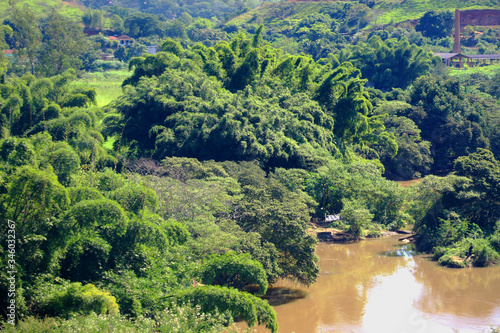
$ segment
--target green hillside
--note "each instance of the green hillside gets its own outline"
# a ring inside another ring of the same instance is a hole
[[[411,0],[407,1],[391,0],[384,0],[380,1],[376,1],[370,12],[372,20],[379,24],[396,23],[420,18],[426,11],[452,11],[457,8],[462,10],[469,9],[496,9],[500,8],[500,1],[496,0],[470,0],[466,1],[450,0],[437,1],[425,0]],[[234,24],[239,25],[245,23],[271,23],[286,19],[299,20],[304,18],[311,13],[322,13],[339,4],[357,4],[357,2],[351,1],[338,1],[332,2],[327,1],[323,2],[294,2],[266,3],[231,20],[228,24]]]
[[[426,11],[451,11],[457,8],[462,10],[469,9],[496,9],[500,8],[500,1],[496,0],[465,0],[467,1],[451,0],[434,1],[430,0],[412,0],[408,1],[390,0],[384,0],[376,4],[373,9],[381,12],[380,16],[377,20],[377,23],[382,24],[386,24],[392,22],[396,23],[408,20],[412,20],[420,18]]]
[[[56,8],[61,14],[70,18],[76,21],[81,21],[81,17],[85,9],[84,7],[72,1],[52,0],[37,1],[33,0],[19,0],[14,3],[21,5],[28,4],[35,12],[38,17],[49,14],[52,8]],[[12,5],[11,7],[9,1],[0,1],[0,19],[4,20],[6,18],[10,15]]]
[[[227,24],[239,25],[245,23],[269,24],[270,23],[276,23],[282,20],[288,19],[293,20],[300,20],[313,13],[321,13],[338,4],[349,3],[346,1],[339,1],[335,2],[292,2],[270,3],[266,3],[254,9],[240,15],[229,21]]]

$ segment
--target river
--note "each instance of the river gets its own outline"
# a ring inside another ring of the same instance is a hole
[[[462,332],[474,332],[489,331],[490,325],[500,326],[500,267],[455,269],[440,267],[436,263],[421,255],[414,256],[410,245],[402,245],[397,237],[362,241],[351,244],[318,244],[317,251],[320,261],[321,273],[316,283],[308,288],[286,282],[282,282],[276,285],[276,291],[305,293],[305,297],[288,303],[274,306],[280,327],[279,332],[287,333],[291,332],[302,333],[324,332],[439,333],[454,332],[455,328]],[[280,298],[269,300],[273,304],[279,303]],[[256,328],[256,332],[269,332],[262,328]],[[237,326],[244,327],[241,322]]]

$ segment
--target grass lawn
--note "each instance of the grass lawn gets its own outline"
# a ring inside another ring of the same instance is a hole
[[[75,87],[82,86],[86,88],[95,88],[97,93],[97,102],[99,107],[105,106],[123,94],[121,86],[123,81],[132,74],[126,70],[112,70],[104,72],[98,72],[86,73],[80,78],[71,84]],[[103,146],[106,150],[112,151],[114,142],[117,140],[117,136],[113,136],[107,138]]]
[[[97,93],[97,98],[98,106],[102,107],[119,97],[122,93],[121,83],[132,74],[126,70],[118,70],[116,71],[96,72],[90,73],[86,73],[79,79],[73,83],[74,87],[83,86],[87,88],[95,88]]]

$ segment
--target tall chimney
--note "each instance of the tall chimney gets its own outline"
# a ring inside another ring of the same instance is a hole
[[[455,12],[455,27],[454,38],[453,53],[457,53],[461,54],[460,34],[460,13],[459,9],[456,9]]]

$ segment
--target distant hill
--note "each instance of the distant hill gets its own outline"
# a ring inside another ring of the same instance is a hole
[[[442,0],[438,1],[420,0],[363,0],[359,1],[321,1],[315,2],[301,1],[267,2],[230,20],[230,24],[255,23],[260,20],[264,23],[287,18],[300,19],[311,13],[321,13],[325,7],[340,3],[365,4],[371,8],[373,22],[380,24],[396,23],[408,20],[414,20],[420,18],[425,12],[433,10],[438,11],[446,10],[452,12],[455,8],[462,9],[500,9],[500,0]],[[17,0],[17,5],[29,4],[39,16],[48,13],[54,6],[64,15],[79,20],[86,7],[79,1],[46,0],[42,1],[32,0]],[[10,9],[9,1],[3,0],[0,4],[0,20],[9,17]],[[169,8],[169,2],[163,5],[160,1],[156,6]],[[174,6],[178,11],[182,11],[183,7]],[[154,13],[163,12],[157,8]],[[188,12],[190,8],[185,7]],[[199,16],[192,13],[193,16]]]
[[[420,0],[386,0],[376,1],[330,1],[310,2],[306,1],[270,3],[265,3],[254,9],[240,15],[232,19],[228,24],[240,25],[244,23],[269,23],[285,19],[300,19],[311,13],[319,13],[327,11],[327,8],[335,4],[349,3],[352,4],[366,4],[371,10],[371,20],[375,23],[380,24],[397,23],[409,20],[419,19],[426,11],[453,11],[457,8],[462,10],[469,9],[500,9],[500,0],[442,0],[438,1]]]

